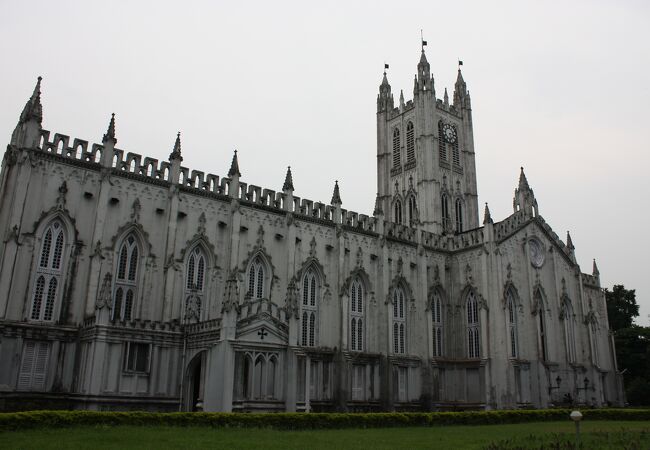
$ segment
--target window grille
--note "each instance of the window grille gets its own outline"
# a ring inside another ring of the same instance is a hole
[[[63,278],[63,274],[65,239],[64,227],[61,221],[57,219],[50,223],[46,228],[42,236],[40,252],[34,280],[34,284],[32,296],[32,303],[29,318],[33,320],[44,321],[52,321],[54,317],[56,304],[60,295]]]

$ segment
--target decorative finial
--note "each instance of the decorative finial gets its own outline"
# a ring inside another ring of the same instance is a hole
[[[449,99],[447,89],[445,86],[444,95],[444,104],[447,106],[449,106]]]
[[[283,191],[287,191],[288,190],[293,191],[294,189],[292,177],[291,168],[289,165],[288,167],[285,179],[283,186]]]
[[[240,174],[239,167],[237,154],[237,150],[234,150],[234,153],[230,168],[228,173],[228,177],[232,177],[236,175],[237,177],[241,177],[241,172]]]
[[[42,122],[42,107],[40,98],[41,94],[41,82],[42,78],[40,75],[37,79],[37,82],[30,98],[27,102],[21,114],[20,119],[20,123],[24,123],[32,119],[36,120],[40,125]]]
[[[382,214],[383,214],[383,212],[381,206],[381,202],[379,192],[376,197],[376,199],[373,214],[375,216]]]
[[[485,204],[484,214],[484,218],[483,223],[485,225],[491,223],[493,223],[487,201]]]
[[[593,265],[592,274],[593,276],[598,277],[599,275],[599,271],[596,262],[595,258],[593,261]]]
[[[170,154],[169,159],[170,161],[175,160],[177,160],[182,161],[183,159],[181,155],[181,140],[180,138],[181,132],[179,131],[176,138],[172,153]]]
[[[112,113],[108,128],[106,134],[104,134],[102,142],[106,143],[109,139],[113,141],[114,144],[118,142],[115,136],[116,131],[115,126],[115,113]]]
[[[525,174],[524,172],[524,168],[522,166],[520,169],[519,185],[519,189],[529,189],[529,185]]]
[[[566,245],[572,252],[575,248],[572,241],[569,231],[567,231],[567,241]]]
[[[332,206],[333,205],[342,205],[342,203],[339,190],[338,181],[336,179],[333,194],[331,201]]]

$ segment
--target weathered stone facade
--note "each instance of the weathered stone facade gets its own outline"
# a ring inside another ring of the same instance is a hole
[[[543,407],[570,402],[597,406],[622,403],[622,392],[597,267],[590,275],[580,272],[569,236],[564,244],[542,218],[522,168],[511,217],[493,223],[486,205],[482,227],[479,223],[470,96],[459,69],[453,101],[436,99],[433,79],[423,50],[414,85],[414,99],[396,107],[385,75],[378,98],[378,196],[372,217],[343,209],[338,184],[329,205],[296,197],[290,171],[280,192],[242,183],[236,153],[226,178],[182,167],[180,134],[167,162],[118,150],[113,117],[100,145],[43,130],[39,82],[24,109],[3,159],[0,181],[0,400],[4,410],[37,407],[230,411],[364,411]]]

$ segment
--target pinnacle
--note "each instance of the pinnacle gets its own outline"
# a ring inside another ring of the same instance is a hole
[[[42,78],[40,75],[37,79],[37,82],[30,98],[27,102],[21,114],[20,119],[20,123],[25,123],[31,119],[35,119],[40,125],[42,122],[42,105],[40,100],[41,90],[41,82]]]
[[[239,167],[237,154],[237,150],[235,150],[234,153],[230,169],[228,173],[228,177],[232,177],[236,175],[237,177],[241,177],[241,172],[240,174]]]
[[[382,81],[381,86],[390,86],[387,78],[387,74],[385,70],[383,73],[383,77]]]
[[[457,79],[456,84],[465,84],[460,67],[458,69]]]
[[[519,180],[519,189],[530,189],[528,183],[526,176],[524,172],[524,168],[523,167],[519,168],[521,169]]]
[[[594,276],[599,276],[599,271],[596,262],[595,258],[593,261],[593,265],[592,274]]]
[[[381,206],[381,202],[379,192],[376,197],[375,205],[374,208],[373,215],[377,216],[378,215],[383,214],[383,212]]]
[[[102,142],[105,143],[109,140],[113,140],[114,144],[118,141],[117,140],[115,136],[116,129],[115,128],[115,113],[112,113],[108,128],[106,134],[104,134]]]
[[[487,201],[485,204],[484,214],[484,218],[483,223],[485,225],[493,222],[490,211],[488,205]]]
[[[428,64],[428,63],[424,49],[425,48],[422,48],[420,62],[420,64]]]
[[[292,192],[294,189],[291,168],[289,165],[288,167],[283,187],[283,191],[291,190]]]
[[[572,241],[569,231],[567,231],[567,244],[566,242],[567,247],[571,250],[574,250],[575,248]]]
[[[335,183],[333,194],[331,201],[332,206],[333,205],[341,205],[342,203],[338,184],[338,180],[336,180]]]
[[[180,161],[184,160],[183,159],[181,155],[181,146],[180,131],[179,131],[176,138],[172,153],[170,154],[169,158],[170,160],[174,160],[178,159]]]
[[[447,88],[445,88],[444,93],[444,103],[448,105],[449,101],[448,92],[447,93]]]

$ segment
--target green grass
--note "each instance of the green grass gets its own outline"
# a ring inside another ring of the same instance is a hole
[[[0,449],[115,449],[138,448],[173,449],[181,448],[242,449],[256,448],[275,449],[370,449],[374,450],[399,448],[410,449],[481,449],[491,443],[514,438],[521,442],[531,441],[530,435],[550,435],[554,433],[574,433],[574,424],[568,421],[562,422],[546,422],[502,425],[452,426],[364,429],[287,431],[268,429],[217,428],[203,427],[176,427],[98,426],[25,430],[0,433]],[[582,423],[582,433],[629,430],[633,431],[650,430],[650,423],[625,421],[595,421]]]

